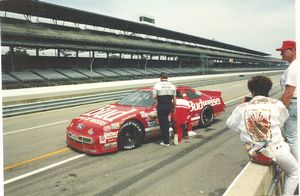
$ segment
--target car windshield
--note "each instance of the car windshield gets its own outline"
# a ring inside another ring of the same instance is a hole
[[[152,107],[151,106],[155,103],[155,99],[152,96],[152,92],[150,91],[135,91],[137,92],[130,93],[119,101],[118,104],[122,105],[131,106]]]

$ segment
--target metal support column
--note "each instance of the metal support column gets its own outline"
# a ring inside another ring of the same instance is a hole
[[[15,70],[15,62],[14,47],[12,46],[10,46],[10,51],[11,55],[10,53],[11,57],[11,71],[14,72]]]
[[[90,65],[89,64],[90,68],[90,72],[93,73],[93,69],[94,55],[94,51],[90,52],[92,51],[89,51]],[[93,74],[91,74],[92,78],[93,80]]]

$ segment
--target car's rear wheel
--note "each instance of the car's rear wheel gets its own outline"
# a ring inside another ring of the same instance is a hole
[[[131,120],[127,121],[122,125],[122,126],[119,133],[118,140],[118,145],[120,149],[124,150],[128,150],[133,149],[138,147],[143,143],[143,139],[144,133],[143,128],[141,124],[135,121]]]
[[[213,109],[212,106],[208,105],[206,105],[202,110],[200,116],[200,123],[202,127],[207,127],[211,125],[213,121],[214,117],[213,113]]]

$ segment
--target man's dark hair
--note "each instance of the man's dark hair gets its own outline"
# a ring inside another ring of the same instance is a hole
[[[168,79],[168,74],[164,72],[161,72],[160,77],[162,79]]]
[[[248,88],[251,93],[253,92],[256,94],[254,95],[269,96],[269,92],[271,89],[273,84],[270,78],[263,76],[253,76],[248,82]]]

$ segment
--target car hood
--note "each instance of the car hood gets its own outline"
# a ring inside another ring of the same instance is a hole
[[[87,131],[92,128],[102,132],[102,130],[106,132],[111,130],[114,129],[119,129],[122,123],[126,120],[130,118],[132,118],[140,114],[144,109],[141,107],[135,107],[119,105],[115,104],[111,104],[104,107],[98,108],[85,113],[74,119],[73,118],[72,124],[73,128],[80,129]]]

